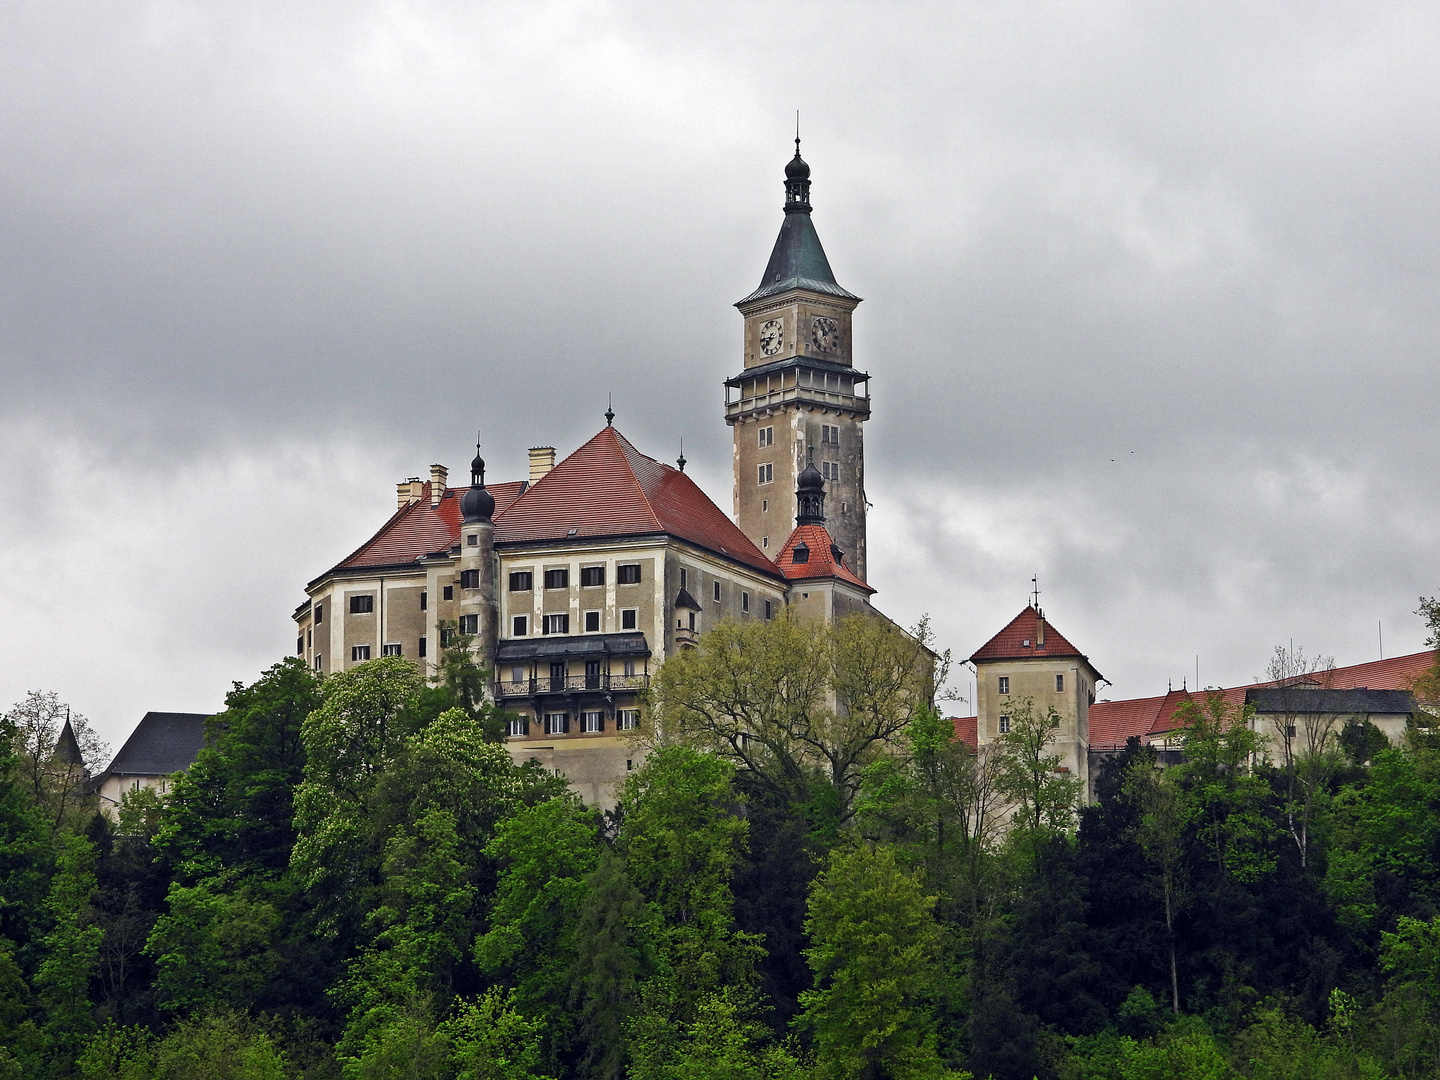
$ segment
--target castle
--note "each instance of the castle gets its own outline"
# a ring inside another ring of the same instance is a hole
[[[535,759],[565,775],[587,802],[607,806],[639,753],[626,733],[639,722],[638,700],[655,666],[722,620],[774,619],[787,609],[805,618],[833,619],[872,610],[866,563],[863,425],[869,416],[868,377],[852,363],[852,315],[861,299],[837,284],[812,220],[810,172],[796,139],[796,153],[785,168],[783,222],[759,286],[736,304],[744,321],[742,370],[725,382],[724,419],[733,432],[733,519],[716,506],[683,471],[643,454],[620,433],[607,411],[606,426],[562,461],[551,447],[531,448],[528,478],[489,485],[478,445],[467,487],[449,487],[447,468],[432,464],[428,481],[411,477],[398,484],[396,511],[367,542],[306,585],[307,599],[295,611],[296,653],[320,673],[336,672],[381,655],[410,656],[431,673],[448,627],[472,637],[481,664],[494,673],[493,699],[513,714],[507,746],[518,760]]]

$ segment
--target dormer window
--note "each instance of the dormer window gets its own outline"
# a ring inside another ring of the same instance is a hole
[[[808,563],[810,551],[807,545],[802,543],[796,545],[792,552],[792,561],[796,564],[804,564]]]
[[[1031,639],[1023,639],[1022,642],[1022,647],[1028,648],[1031,647]]]

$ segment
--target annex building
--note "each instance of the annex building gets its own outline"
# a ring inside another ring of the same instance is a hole
[[[785,169],[784,220],[759,286],[736,304],[744,323],[741,371],[727,381],[723,419],[733,432],[733,507],[725,513],[684,473],[683,458],[673,466],[646,455],[613,426],[613,413],[593,437],[560,461],[553,447],[530,448],[527,478],[488,483],[478,446],[467,486],[450,486],[444,465],[398,483],[396,511],[366,543],[307,584],[305,601],[295,610],[296,650],[317,672],[332,673],[383,655],[410,657],[431,673],[449,628],[471,637],[481,663],[494,672],[493,699],[512,714],[510,752],[561,771],[587,801],[606,806],[637,753],[627,733],[639,723],[639,698],[657,665],[721,620],[770,620],[786,610],[824,620],[869,610],[873,589],[867,584],[862,424],[869,418],[868,376],[852,364],[852,315],[861,299],[838,285],[811,219],[810,174],[796,140],[796,153]]]

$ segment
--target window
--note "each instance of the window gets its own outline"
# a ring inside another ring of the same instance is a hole
[[[441,627],[441,639],[440,643],[443,648],[450,646],[453,639],[453,632],[451,628],[445,627]]]
[[[303,655],[304,649],[304,636],[297,637],[297,646],[296,655]]]
[[[374,598],[373,594],[365,594],[363,595],[354,595],[349,598],[349,608],[351,614],[367,614],[373,612]]]
[[[686,568],[682,567],[679,572],[680,576],[680,590],[688,590],[688,572]]]
[[[998,680],[998,690],[1000,694],[1008,694],[1010,691],[1010,681],[1008,676],[1000,676]]]
[[[696,628],[696,617],[693,611],[688,614],[688,629],[693,632]]]
[[[323,621],[323,604],[317,604],[315,607],[315,615],[314,620],[317,625]]]
[[[322,669],[322,658],[319,654],[314,657],[314,670],[319,671]]]
[[[1061,694],[1064,690],[1064,674],[1055,674],[1055,691]]]
[[[424,611],[428,609],[428,591],[421,591],[419,597],[419,604],[420,610]]]
[[[467,546],[478,546],[478,534],[471,533],[467,537]]]
[[[792,550],[792,562],[796,564],[804,564],[808,563],[809,549],[807,545],[800,543],[795,546]]]
[[[773,616],[773,610],[772,601],[768,599],[764,601],[764,618],[769,621]]]
[[[622,630],[633,630],[637,628],[638,618],[638,609],[623,609],[621,612],[621,626]]]
[[[313,645],[313,630],[307,630],[306,635],[306,641],[307,647]]]
[[[1006,734],[1010,732],[1010,718],[1006,715],[1001,715],[999,718],[999,732],[1002,734]]]
[[[601,665],[599,660],[588,660],[585,666],[585,685],[587,689],[599,689],[601,685]]]
[[[748,613],[750,609],[750,598],[748,592],[742,590],[741,595],[741,611]]]
[[[603,710],[587,710],[580,713],[581,731],[585,733],[595,733],[603,731]]]
[[[507,734],[512,737],[522,737],[528,735],[528,718],[523,715],[512,715],[507,722]]]
[[[542,630],[543,634],[569,634],[569,614],[548,614],[543,617]]]
[[[762,549],[768,549],[768,536],[762,538]]]
[[[544,571],[544,586],[546,590],[568,588],[568,569],[553,569]]]
[[[461,615],[459,619],[459,632],[464,635],[476,635],[479,631],[478,614],[470,614],[466,615]]]
[[[835,425],[822,425],[822,444],[839,446],[839,427]]]
[[[628,659],[623,662],[623,672],[626,677],[634,677],[636,674],[636,662],[632,659]]]
[[[768,512],[768,499],[764,499],[766,500],[762,500],[762,512]]]
[[[641,566],[637,564],[624,564],[617,567],[617,583],[622,584],[637,584],[641,582]]]
[[[528,617],[523,615],[518,616],[514,616],[512,622],[513,636],[519,637],[527,636],[528,630]]]
[[[639,715],[639,709],[619,709],[616,715],[616,724],[617,730],[633,730],[638,727]]]
[[[509,579],[509,590],[513,592],[520,591],[530,591],[533,586],[533,573],[529,571],[510,572]]]
[[[603,586],[605,582],[605,566],[600,566],[582,567],[580,583],[582,587],[590,587]]]
[[[385,656],[402,656],[402,645],[399,643],[388,643],[383,646],[382,653]]]
[[[840,477],[840,473],[839,464],[835,462],[822,461],[821,466],[822,477],[828,481],[839,481]]]
[[[367,661],[370,659],[370,646],[368,645],[358,645],[352,646],[351,655],[352,662]]]
[[[773,482],[773,464],[767,463],[758,466],[758,484],[764,485]]]
[[[759,428],[759,446],[762,447],[773,445],[774,441],[774,430],[773,426]]]
[[[527,681],[526,667],[517,665],[512,667],[510,672],[511,676],[511,681],[515,683],[522,683]]]
[[[462,570],[460,576],[460,585],[462,589],[478,589],[480,585],[479,569],[471,569],[469,570]]]
[[[418,657],[423,658],[427,657],[427,639],[424,635],[418,638]]]
[[[545,734],[550,735],[563,734],[568,732],[568,712],[546,712],[545,717]]]
[[[453,600],[453,586],[449,585],[443,586],[443,600]]]
[[[601,630],[601,611],[586,611],[584,614],[584,630],[588,633],[595,633]]]
[[[564,662],[552,662],[549,667],[549,688],[553,691],[563,690],[565,688],[566,674],[566,666]]]
[[[716,580],[712,582],[712,597],[714,602],[719,603],[721,602],[721,585],[720,581]]]

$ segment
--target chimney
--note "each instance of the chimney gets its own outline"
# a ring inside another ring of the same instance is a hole
[[[445,466],[433,463],[430,468],[431,482],[430,501],[432,507],[438,506],[446,489],[448,471]]]
[[[529,478],[532,485],[546,475],[553,469],[555,463],[556,451],[554,447],[545,446],[529,448]]]
[[[397,484],[397,509],[402,509],[411,504],[420,500],[423,492],[423,485],[418,477],[411,477]]]
[[[1037,610],[1037,630],[1036,647],[1043,647],[1045,639],[1045,622],[1043,614]]]

